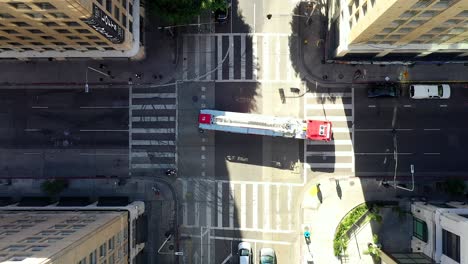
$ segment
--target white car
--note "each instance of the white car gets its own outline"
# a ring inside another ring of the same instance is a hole
[[[251,264],[252,262],[252,252],[250,243],[246,242],[240,242],[238,246],[239,262],[239,264]]]
[[[430,84],[417,84],[413,85],[410,85],[409,92],[409,94],[410,98],[415,99],[446,99],[450,98],[450,86],[447,84],[430,85]]]

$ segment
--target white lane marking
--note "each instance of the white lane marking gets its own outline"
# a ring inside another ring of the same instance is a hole
[[[127,109],[130,107],[128,106],[80,106],[80,109]]]
[[[175,116],[132,116],[132,122],[175,122],[176,119]]]
[[[188,40],[189,36],[185,35],[183,37],[183,58],[184,56],[183,63],[183,80],[187,80],[188,78],[188,42],[189,44]]]
[[[352,93],[344,93],[336,92],[338,93],[331,92],[333,93],[307,93],[303,96],[306,98],[335,98],[352,97]]]
[[[172,104],[147,104],[143,105],[132,105],[131,108],[133,110],[174,110],[176,109],[176,105]]]
[[[352,109],[352,105],[350,104],[308,104],[307,106],[306,104],[306,109],[333,109],[337,110],[342,109]]]
[[[258,184],[254,183],[253,185],[252,183],[252,207],[253,223],[253,227],[254,229],[258,228],[258,189]]]
[[[175,157],[175,153],[171,152],[132,152],[131,155],[133,157],[143,158],[156,157]]]
[[[222,189],[223,182],[218,182],[217,187],[217,227],[223,227],[222,220],[223,215],[222,199],[223,190]]]
[[[365,129],[361,128],[359,129],[354,129],[355,132],[372,132],[387,131],[391,131],[394,130],[390,128],[386,129],[371,128]],[[396,131],[412,131],[415,129],[403,128],[397,128]]]
[[[36,109],[47,109],[50,107],[44,106],[31,106],[31,108]]]
[[[260,232],[267,233],[286,234],[294,233],[298,232],[296,230],[292,230],[270,229],[266,229],[256,228],[258,229],[253,228],[235,227],[231,228],[227,227],[206,227],[207,229],[216,230],[230,230],[249,231]],[[199,228],[199,227],[192,225],[184,225],[184,227],[189,228]],[[196,236],[194,235],[194,237],[198,237]]]
[[[355,155],[392,155],[393,157],[394,153],[393,152],[377,153],[370,152],[368,153],[365,152],[361,153],[355,153]],[[398,155],[413,155],[413,153],[411,153],[399,152]]]
[[[275,60],[276,58],[275,65],[275,80],[279,80],[280,78],[280,66],[282,66],[281,58],[280,54],[281,44],[280,36],[277,36],[276,38],[275,55]]]
[[[439,131],[442,129],[438,128],[428,128],[426,129],[425,127],[424,131]]]
[[[439,106],[443,108],[445,107],[447,107],[449,106],[445,104],[443,104],[441,105]]]
[[[355,119],[351,116],[307,116],[307,119],[316,120],[320,120],[337,121],[352,121]]]
[[[174,164],[135,164],[133,163],[131,167],[133,168],[131,169],[169,169],[174,168]]]
[[[200,194],[199,187],[200,186],[199,181],[196,181],[194,184],[194,197],[195,202],[194,209],[195,217],[195,221],[194,225],[196,226],[200,226],[200,207],[199,198],[198,198]]]
[[[207,227],[211,227],[212,223],[212,213],[213,197],[214,185],[210,184],[209,183],[209,187],[207,195],[206,212],[206,225]]]
[[[369,108],[375,108],[377,106],[375,105],[368,105]]]
[[[132,98],[135,99],[144,99],[161,98],[176,98],[176,94],[174,93],[132,93]]]
[[[270,229],[270,216],[271,212],[270,211],[270,207],[269,203],[270,201],[269,186],[264,185],[263,188],[263,192],[264,196],[263,201],[263,227],[266,229]]]
[[[353,168],[353,164],[351,163],[309,163],[312,168],[344,168],[349,169]]]
[[[292,245],[290,244],[292,243],[283,241],[267,240],[250,239],[246,238],[230,237],[212,236],[211,237],[212,239],[223,240],[231,240],[236,241],[240,240],[248,242],[256,243],[271,244],[288,245]]]
[[[233,184],[229,184],[229,222],[229,226],[230,228],[234,227],[234,220],[235,194],[235,185]]]
[[[102,152],[103,153],[96,152],[98,153],[88,152],[80,152],[79,155],[90,156],[126,156],[129,154],[125,153],[108,153]]]
[[[144,134],[149,133],[160,134],[158,133],[165,134],[170,134],[175,133],[175,128],[133,128],[132,131],[132,133]]]
[[[288,186],[287,189],[287,201],[288,219],[288,229],[291,230],[292,228],[292,186]]]
[[[252,81],[256,81],[258,78],[258,63],[257,44],[257,40],[258,40],[256,35],[253,35],[252,38],[252,68],[253,72]],[[243,81],[242,79],[241,81]]]
[[[276,228],[274,229],[281,229],[281,223],[280,206],[280,186],[278,185],[276,185],[276,205],[275,203],[276,209],[276,219],[275,224]]]
[[[218,34],[217,41],[217,80],[222,80],[222,76],[223,60],[224,54],[222,47],[222,36]]]
[[[266,186],[272,185],[291,186],[303,186],[303,184],[282,182],[278,182],[270,181],[272,182],[256,181],[243,181],[223,180],[217,180],[202,178],[196,180],[207,182],[216,183],[221,182],[219,183],[224,183],[243,184],[249,184],[268,185]],[[188,179],[185,181],[194,181],[192,180]],[[176,179],[181,181],[183,181],[180,179]]]
[[[426,152],[422,154],[426,155],[440,155],[440,153],[438,152]]]
[[[184,34],[184,36],[194,36],[198,35],[209,36],[231,36],[229,35],[236,36],[243,36],[241,35],[250,36],[276,36],[278,35],[284,37],[289,37],[291,36],[290,33],[247,33],[216,33],[198,34],[200,33],[194,34],[196,33],[190,34],[191,33],[187,34]]]
[[[241,206],[240,210],[241,214],[241,224],[240,224],[242,227],[246,226],[247,210],[246,205],[246,185],[242,184],[244,185],[239,186],[241,187]]]
[[[241,80],[245,80],[246,76],[246,36],[241,36],[241,48],[240,52],[241,54]]]
[[[206,48],[205,61],[206,65],[205,70],[205,80],[212,80],[212,73],[209,71],[212,71],[212,59],[211,57],[213,53],[212,48],[212,44],[213,38],[212,36],[208,36],[206,39]],[[208,73],[209,72],[211,73]]]
[[[352,151],[344,151],[326,152],[320,152],[308,151],[307,154],[307,156],[343,156],[353,156],[354,154],[354,152]]]
[[[132,145],[168,145],[173,146],[175,145],[175,141],[167,140],[133,140],[131,141]]]
[[[352,140],[348,139],[344,140],[335,140],[327,142],[325,141],[319,141],[307,140],[307,145],[352,145]]]
[[[194,36],[195,47],[194,50],[195,48],[194,71],[194,75],[195,80],[199,80],[200,67],[200,37],[201,36],[198,35]]]
[[[37,152],[25,152],[22,154],[27,155],[40,155],[43,153]]]
[[[229,80],[234,79],[234,36],[230,35],[229,38]]]
[[[269,67],[271,66],[269,63],[270,54],[269,53],[269,41],[268,36],[263,36],[262,39],[262,53],[263,63],[261,68],[262,72],[262,79],[272,79],[269,75]]]
[[[352,133],[352,128],[346,127],[337,127],[333,125],[332,130],[333,133]]]
[[[78,131],[83,132],[127,132],[130,130],[126,129],[113,129],[115,130],[111,129],[81,129]]]
[[[403,105],[404,108],[408,108],[412,107],[412,105]]]
[[[187,202],[184,198],[183,207],[183,224],[184,226],[187,225],[188,219],[188,207]],[[187,181],[182,181],[182,192],[183,194],[187,194]]]

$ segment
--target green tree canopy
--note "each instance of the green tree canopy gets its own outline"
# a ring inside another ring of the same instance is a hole
[[[204,10],[227,9],[226,0],[149,0],[147,1],[150,14],[160,17],[168,25],[181,25],[193,22],[193,19],[198,15]]]

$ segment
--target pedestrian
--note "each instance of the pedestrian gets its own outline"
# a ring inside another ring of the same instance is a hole
[[[141,79],[142,76],[141,73],[136,73],[135,76],[136,78]]]

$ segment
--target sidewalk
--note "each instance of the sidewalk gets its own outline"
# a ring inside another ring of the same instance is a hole
[[[306,25],[303,20],[297,20],[294,26],[298,33],[296,66],[303,77],[310,81],[317,81],[322,85],[330,87],[337,83],[341,85],[353,82],[353,77],[356,70],[360,70],[365,75],[354,83],[363,83],[375,81],[385,81],[385,77],[389,77],[391,81],[427,81],[440,82],[445,81],[464,82],[468,82],[466,75],[467,67],[462,64],[445,64],[441,65],[433,64],[424,64],[420,63],[413,66],[397,65],[385,65],[387,66],[373,64],[359,65],[353,65],[333,63],[329,63],[323,64],[326,41],[321,33],[327,30],[326,17],[321,14],[320,8],[317,8],[312,17],[310,25]],[[304,13],[305,9],[304,5],[300,5],[298,13]],[[407,70],[407,75],[403,73]]]
[[[302,228],[308,227],[311,233],[311,243],[309,247],[313,256],[313,260],[315,264],[329,263],[340,263],[339,259],[334,256],[333,247],[333,242],[335,231],[339,223],[342,219],[350,210],[366,201],[379,200],[397,200],[396,195],[402,193],[392,188],[386,188],[379,186],[379,182],[374,180],[362,180],[353,177],[345,178],[333,178],[328,174],[324,174],[309,182],[304,189],[301,211],[303,224]],[[354,245],[350,245],[348,252],[349,258],[347,263],[369,263],[370,256],[361,254],[366,248],[360,245],[360,252],[351,252]],[[301,249],[301,263],[305,263],[312,258],[303,238]],[[366,229],[360,235],[360,241],[368,242],[372,242],[372,230]],[[320,194],[309,191],[320,183]],[[318,200],[321,195],[322,203]],[[363,238],[364,235],[369,238]],[[336,180],[338,180],[338,186]]]

